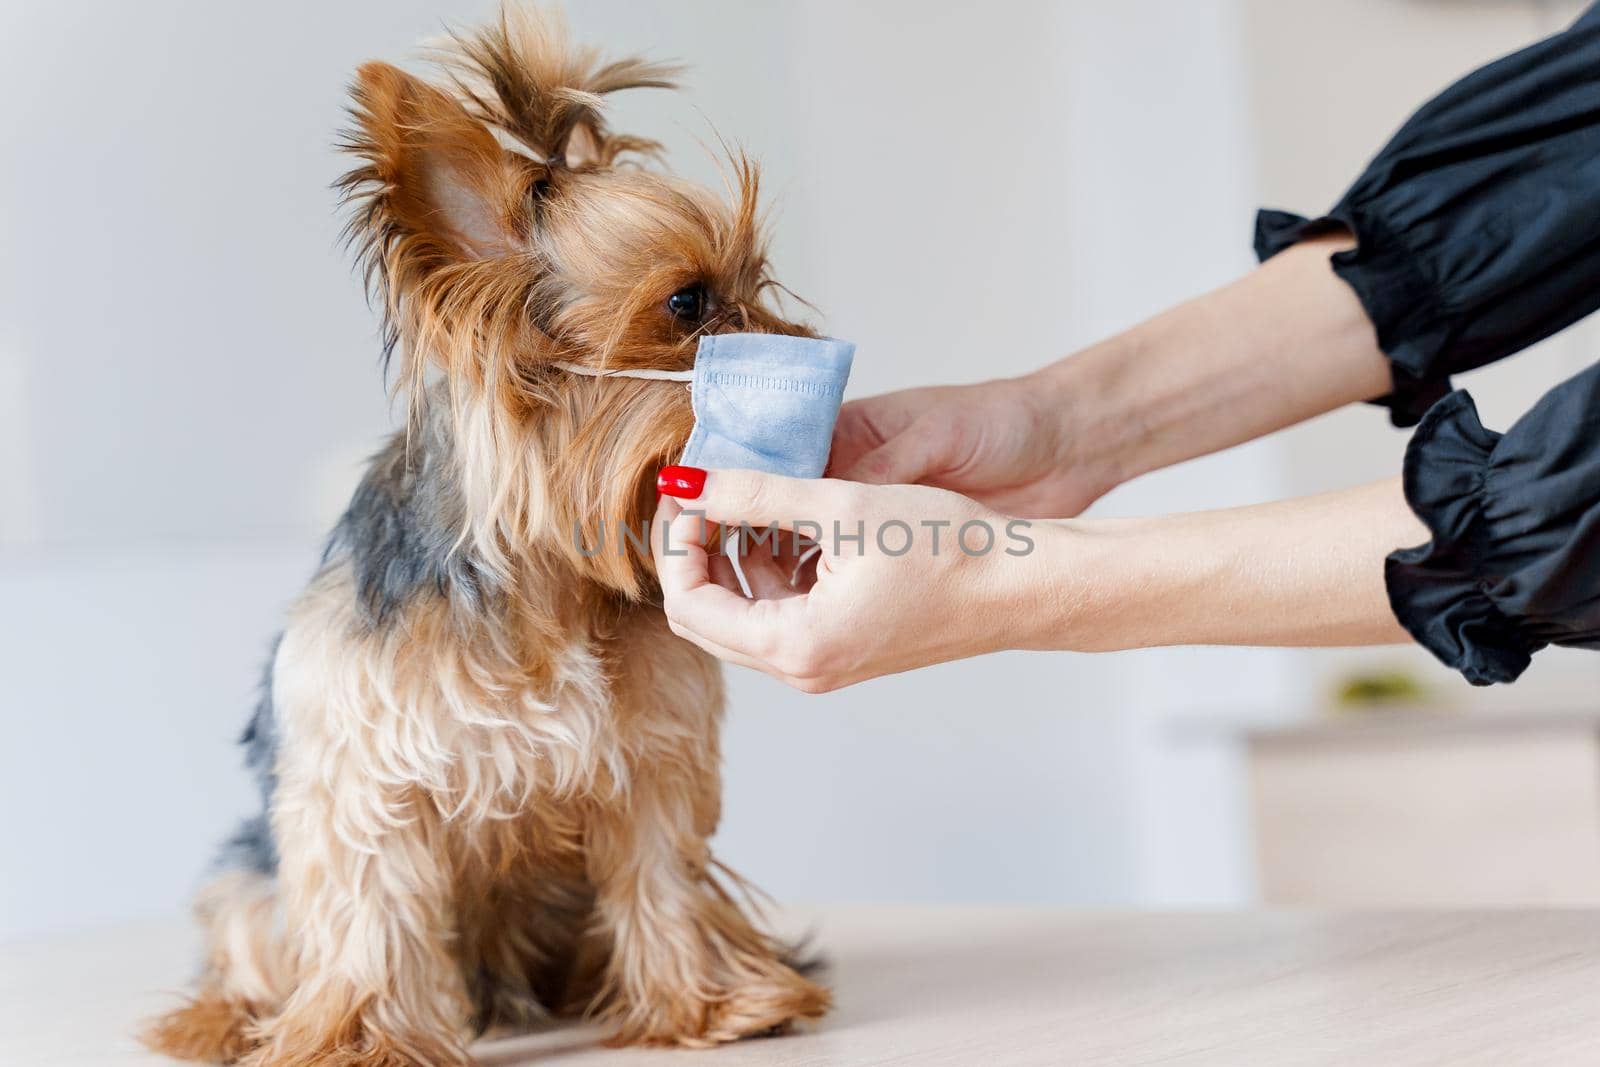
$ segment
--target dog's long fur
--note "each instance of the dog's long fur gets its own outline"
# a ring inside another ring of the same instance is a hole
[[[451,41],[437,84],[375,62],[359,70],[348,149],[361,161],[341,182],[352,215],[349,232],[382,311],[397,384],[408,396],[408,425],[374,459],[308,588],[291,609],[245,742],[264,789],[265,814],[244,826],[198,905],[210,950],[196,997],[146,1032],[151,1046],[178,1056],[267,1067],[465,1065],[472,1032],[557,1011],[589,1009],[611,1020],[618,1042],[710,1045],[822,1015],[829,994],[797,972],[723,884],[706,842],[718,822],[721,682],[716,663],[666,629],[647,553],[585,550],[647,520],[654,471],[679,453],[693,423],[684,389],[670,383],[571,376],[551,366],[558,359],[606,366],[689,367],[699,333],[735,329],[807,334],[769,309],[754,167],[736,160],[733,202],[627,161],[654,146],[606,128],[601,97],[619,88],[669,85],[671,70],[634,59],[608,63],[569,45],[559,19],[510,7],[486,30]],[[702,314],[687,322],[668,307],[671,294],[696,285],[707,295]]]

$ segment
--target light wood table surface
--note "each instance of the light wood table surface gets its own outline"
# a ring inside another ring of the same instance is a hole
[[[924,1064],[952,1067],[1103,1064],[1194,1064],[1552,1065],[1600,1063],[1600,911],[1367,913],[1095,914],[1047,911],[841,908],[821,912],[814,921],[820,945],[831,957],[839,1007],[820,1027],[802,1035],[742,1043],[710,1052],[608,1050],[596,1046],[594,1031],[575,1026],[477,1046],[485,1067],[528,1064],[647,1067]],[[168,1003],[193,963],[194,937],[180,924],[147,924],[85,935],[0,945],[0,1065],[10,1067],[110,1067],[164,1063],[138,1049],[127,1036],[138,1019]]]

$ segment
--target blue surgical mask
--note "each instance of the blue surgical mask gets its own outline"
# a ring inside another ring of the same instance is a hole
[[[689,382],[695,423],[680,463],[707,469],[750,469],[797,478],[818,478],[826,467],[835,423],[853,360],[854,346],[852,342],[768,334],[742,333],[702,336],[692,372],[636,369],[605,370],[558,362],[559,368],[584,375]],[[737,536],[724,543],[746,596],[751,595],[740,566]]]
[[[853,360],[854,344],[845,341],[768,334],[742,333],[704,336],[700,341],[693,370],[597,369],[569,363],[556,364],[563,370],[595,377],[620,377],[689,382],[695,424],[679,463],[709,469],[724,468],[751,469],[798,478],[818,478],[826,467],[835,422]]]
[[[835,423],[853,359],[854,345],[845,341],[764,334],[725,334],[703,337],[698,348],[691,387],[695,424],[681,460],[683,464],[709,469],[724,468],[752,469],[798,478],[818,478],[826,467]]]

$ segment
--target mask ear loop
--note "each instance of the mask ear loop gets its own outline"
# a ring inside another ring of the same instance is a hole
[[[563,361],[554,361],[551,365],[564,371],[590,377],[603,378],[625,378],[692,383],[694,370],[681,371],[651,368],[635,368],[601,369]]]
[[[742,533],[737,527],[728,530],[723,539],[723,552],[728,557],[741,591],[746,599],[754,599],[752,590],[744,573],[741,560],[742,550]],[[805,549],[798,558],[788,581],[789,588],[796,588],[802,570],[807,562],[820,554],[822,548],[821,544],[813,544]]]
[[[820,554],[822,547],[820,543],[810,546],[800,555],[792,572],[788,583],[791,588],[796,588],[801,571],[807,562]]]
[[[723,540],[723,551],[729,560],[743,596],[747,599],[754,599],[752,590],[744,573],[741,560],[742,550],[742,534],[740,528],[734,527],[726,531]]]

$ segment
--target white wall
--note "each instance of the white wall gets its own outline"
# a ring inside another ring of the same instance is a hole
[[[1248,265],[1249,151],[1232,4],[1145,2],[993,6],[977,19],[969,9],[925,4],[809,4],[791,7],[789,79],[794,86],[779,156],[786,165],[779,261],[798,290],[828,310],[830,328],[858,341],[856,395],[927,381],[967,381],[1024,371],[1226,278]],[[769,806],[730,804],[725,843],[802,896],[1022,900],[1118,905],[1154,900],[1237,902],[1245,897],[1230,788],[1206,778],[1211,752],[1172,758],[1156,724],[1175,693],[1236,676],[1237,654],[1159,651],[1118,657],[1006,656],[888,679],[816,701],[751,675],[737,677],[729,763],[735,798],[794,752],[792,788],[819,773],[828,784],[799,854],[778,862],[759,859]],[[1211,460],[1192,471],[1129,488],[1109,509],[1169,507],[1179,485],[1196,478],[1224,500],[1271,496],[1273,463],[1259,450]],[[1174,839],[1207,842],[1179,871],[1161,865]],[[1199,801],[1180,786],[1193,775],[1207,791]],[[1172,155],[1185,159],[1186,182],[1172,181]],[[1239,688],[1261,700],[1258,675]]]
[[[0,380],[9,390],[2,476],[6,744],[0,751],[0,932],[175,910],[218,836],[250,800],[231,740],[247,713],[258,660],[280,607],[312,567],[317,538],[387,419],[369,317],[340,250],[328,183],[342,167],[328,147],[341,118],[341,87],[360,58],[404,55],[411,42],[483,4],[15,5],[3,14],[6,167],[0,178],[8,236],[0,253]],[[590,38],[692,62],[691,95],[640,94],[619,104],[619,123],[667,137],[680,168],[709,178],[710,122],[763,157],[779,205],[776,250],[783,276],[861,346],[855,392],[1021,371],[1241,268],[1247,213],[1232,4],[1147,1],[1123,6],[1035,3],[974,15],[923,4],[574,4],[574,22]],[[1154,820],[1141,791],[1150,690],[1164,663],[1210,662],[1159,652],[1141,658],[993,657],[809,700],[748,673],[734,675],[723,852],[774,890],[789,897],[994,899],[1124,903],[1140,899]],[[1263,496],[1268,465],[1251,457],[1210,467],[1209,480]],[[1190,183],[1175,183],[1154,144],[1183,142]],[[1162,260],[1162,236],[1190,250]]]
[[[0,935],[177,910],[219,836],[251,799],[233,747],[277,613],[312,568],[320,536],[388,419],[369,314],[340,249],[329,183],[343,167],[329,147],[342,118],[342,85],[361,58],[405,56],[412,43],[489,5],[422,0],[257,5],[90,2],[0,9],[0,381]],[[711,124],[762,157],[778,207],[775,252],[781,275],[860,346],[854,393],[1020,372],[1246,269],[1257,165],[1244,3],[1227,0],[1028,3],[973,9],[909,2],[758,5],[573,0],[573,19],[586,38],[692,63],[689,95],[641,94],[618,102],[618,124],[667,139],[678,168],[709,179]],[[1223,708],[1288,707],[1306,688],[1290,653],[1172,650],[1098,658],[1017,654],[952,665],[809,699],[745,671],[733,674],[723,854],[770,889],[788,898],[1020,900],[1102,905],[1239,903],[1250,899],[1235,769],[1218,746],[1174,743],[1168,720]],[[1267,499],[1296,484],[1293,447],[1270,441],[1143,480],[1113,495],[1103,511],[1153,511]]]

